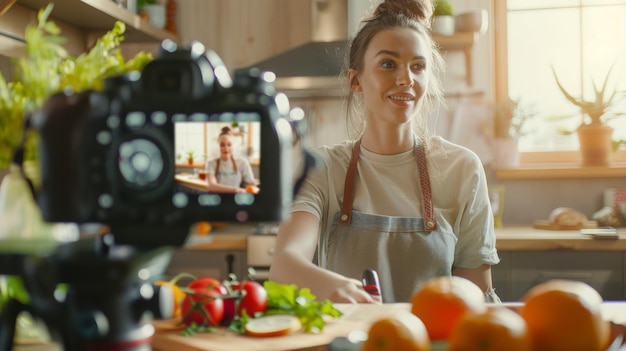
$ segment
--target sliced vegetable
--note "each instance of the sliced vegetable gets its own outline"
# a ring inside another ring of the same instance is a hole
[[[291,315],[270,315],[256,318],[249,320],[245,326],[245,333],[250,336],[261,337],[268,337],[283,336],[301,329],[302,325],[298,317]]]

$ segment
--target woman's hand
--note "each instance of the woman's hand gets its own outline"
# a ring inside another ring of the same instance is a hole
[[[380,298],[372,296],[365,291],[360,281],[353,279],[342,277],[334,279],[326,286],[327,298],[336,303],[381,303]]]

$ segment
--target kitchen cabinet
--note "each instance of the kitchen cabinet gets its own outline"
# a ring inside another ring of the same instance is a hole
[[[531,287],[538,284],[551,279],[567,279],[585,282],[597,290],[605,300],[626,300],[625,282],[626,262],[626,254],[622,251],[585,251],[541,250],[539,251],[500,251],[501,264],[492,267],[493,284],[498,294],[503,301],[519,301]]]
[[[51,2],[54,6],[51,17],[61,28],[63,36],[67,38],[66,49],[73,54],[79,54],[88,49],[100,36],[113,27],[116,21],[125,22],[126,28],[124,43],[158,43],[163,40],[168,39],[178,42],[178,37],[170,32],[154,27],[150,23],[111,0],[56,0],[52,2],[41,0],[10,0],[0,2],[0,38],[0,48],[5,55],[19,56],[23,45],[24,31],[28,23],[34,23],[38,10],[44,8]]]

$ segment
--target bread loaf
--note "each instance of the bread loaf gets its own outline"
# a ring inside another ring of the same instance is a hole
[[[550,214],[549,219],[549,223],[554,225],[574,227],[583,226],[587,223],[587,217],[585,214],[578,210],[566,207],[558,207],[553,210]]]

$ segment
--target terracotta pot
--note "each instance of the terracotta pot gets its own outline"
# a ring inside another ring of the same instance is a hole
[[[612,138],[613,128],[606,126],[585,125],[580,127],[577,131],[578,135],[583,166],[609,166],[611,153],[612,153],[611,142]]]

